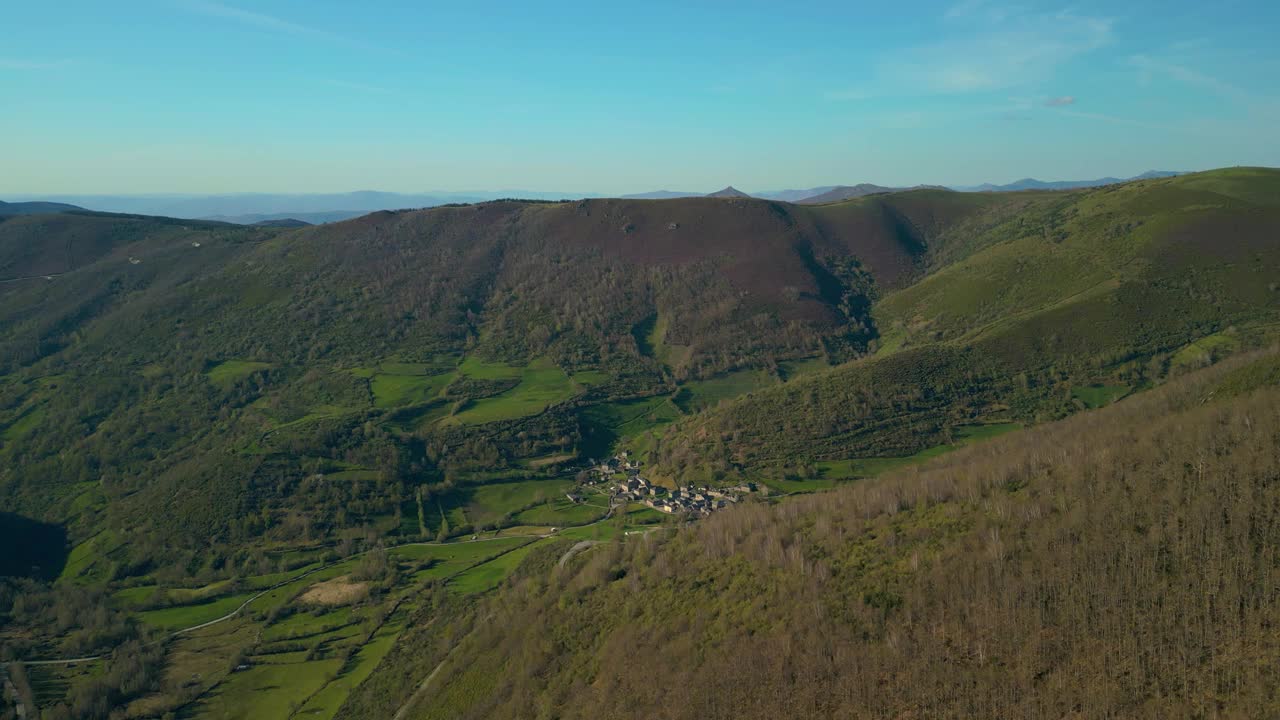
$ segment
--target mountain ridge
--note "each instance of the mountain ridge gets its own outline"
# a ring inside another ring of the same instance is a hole
[[[85,208],[65,203],[41,201],[6,202],[0,200],[0,215],[21,215],[80,211],[84,212]]]
[[[958,191],[975,192],[1011,192],[1029,190],[1057,190],[1076,189],[1109,185],[1142,180],[1176,177],[1188,173],[1180,171],[1148,171],[1139,175],[1127,178],[1106,177],[1093,180],[1073,181],[1041,181],[1034,178],[1025,178],[1003,185],[987,183],[975,186],[956,186],[952,188]]]

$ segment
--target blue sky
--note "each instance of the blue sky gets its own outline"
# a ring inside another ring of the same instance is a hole
[[[859,182],[889,184],[1006,182],[1017,178],[1074,179],[1243,164],[1280,166],[1280,54],[1275,39],[1280,3],[1257,1],[1006,2],[1002,0],[923,2],[549,2],[444,3],[427,1],[251,0],[9,0],[0,41],[0,135],[4,146],[0,193],[179,192],[526,189],[608,193],[669,189],[710,191],[728,184],[753,191]]]

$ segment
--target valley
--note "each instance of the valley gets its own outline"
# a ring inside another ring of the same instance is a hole
[[[833,668],[856,657],[903,682],[923,679],[898,663],[894,642],[951,658],[973,683],[986,681],[991,653],[1023,657],[994,635],[998,619],[1034,626],[1027,597],[1083,627],[1079,593],[1021,560],[1052,556],[1082,578],[1085,561],[1055,544],[1084,504],[1110,523],[1150,526],[1073,468],[1119,472],[1095,451],[1106,432],[1136,443],[1127,462],[1206,461],[1240,474],[1229,498],[1267,497],[1263,471],[1229,464],[1265,454],[1280,327],[1280,171],[1240,168],[1081,189],[970,194],[925,187],[806,206],[740,197],[486,203],[374,214],[317,227],[244,226],[76,211],[0,217],[0,537],[38,539],[9,558],[0,592],[0,641],[16,694],[47,717],[335,718],[531,717],[539,698],[555,698],[564,718],[662,714],[662,704],[627,706],[668,657],[696,658],[672,680],[680,688],[709,677],[706,696],[676,694],[671,717],[731,716],[771,692],[799,703],[774,708],[785,716],[835,691],[886,714],[956,712],[966,692],[930,675],[936,705],[848,685]],[[960,616],[987,645],[935,649],[907,617],[946,605],[928,586],[963,587]],[[733,656],[802,667],[806,679],[738,695],[713,689],[750,670]],[[1104,639],[1071,636],[1026,662],[1050,676]],[[1187,457],[1167,439],[1182,428],[1234,449],[1214,459]],[[826,655],[800,657],[776,633],[785,625]],[[972,712],[1010,716],[1028,708],[995,696]],[[1063,448],[1075,464],[1045,471],[1039,448]],[[1172,682],[1158,659],[1144,656],[1136,673]],[[1007,605],[981,606],[978,593],[1012,589]],[[1113,691],[1171,712],[1140,687]],[[971,569],[982,582],[965,586],[943,560]],[[1193,562],[1186,545],[1177,544],[1167,567]],[[622,643],[634,648],[635,680],[620,660]],[[1164,493],[1153,473],[1132,493]],[[1223,508],[1192,504],[1198,524]],[[680,644],[694,626],[706,647]],[[508,658],[527,659],[528,672],[511,673]],[[1195,627],[1224,629],[1213,612]],[[836,634],[818,638],[809,616]]]

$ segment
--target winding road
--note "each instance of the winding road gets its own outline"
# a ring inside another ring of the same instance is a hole
[[[65,273],[53,273],[46,275],[38,275],[9,278],[0,279],[0,283],[10,283],[37,279],[50,280]]]

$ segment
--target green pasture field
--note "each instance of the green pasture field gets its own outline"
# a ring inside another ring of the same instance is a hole
[[[231,673],[214,691],[200,701],[197,707],[199,716],[229,720],[257,720],[261,718],[288,718],[305,701],[320,690],[331,678],[336,676],[344,662],[340,659],[334,658],[293,664],[268,664],[254,665],[246,670]]]
[[[473,594],[487,591],[495,587],[515,569],[529,552],[540,543],[555,542],[555,537],[529,543],[469,569],[453,577],[449,583],[450,589],[460,594]]]
[[[537,480],[507,483],[493,483],[469,487],[465,489],[469,497],[466,504],[467,514],[473,523],[492,523],[502,518],[505,514],[519,511],[532,505],[546,501],[556,501],[564,499],[564,494],[573,488],[575,484],[571,478],[556,478],[558,479]]]
[[[434,375],[406,374],[392,374],[379,372],[370,379],[370,388],[374,396],[375,407],[384,409],[424,403],[433,399],[455,378],[455,373],[449,372]]]
[[[415,582],[431,579],[445,579],[472,566],[530,542],[528,537],[512,536],[468,542],[458,542],[443,544],[406,545],[389,550],[389,555],[399,561],[415,563],[432,562],[429,566],[412,574]]]
[[[404,618],[400,617],[394,622],[389,621],[380,628],[369,641],[365,643],[335,678],[308,699],[298,712],[298,716],[326,720],[335,716],[338,710],[349,694],[372,673],[382,659],[392,648],[404,628]]]
[[[537,414],[552,405],[569,399],[579,392],[575,384],[562,369],[545,359],[540,359],[521,369],[503,364],[485,363],[468,368],[467,361],[459,368],[464,374],[480,379],[504,379],[519,378],[520,382],[516,387],[492,397],[476,400],[462,411],[446,420],[451,423],[478,424],[515,419]]]
[[[333,632],[360,620],[351,606],[341,606],[323,612],[303,611],[296,612],[288,617],[273,623],[262,632],[262,640],[267,643],[298,639]]]
[[[41,406],[37,405],[28,409],[21,414],[1,432],[0,436],[7,442],[15,441],[24,437],[36,429],[44,419],[45,409]]]
[[[80,582],[94,582],[100,579],[98,575],[104,570],[104,566],[109,560],[110,554],[120,547],[121,543],[112,531],[106,529],[74,547],[69,554],[59,578],[59,582],[75,581]]]
[[[504,380],[521,378],[524,370],[523,368],[505,363],[484,361],[474,357],[467,357],[458,367],[458,372],[468,377],[480,380]]]
[[[739,370],[717,377],[685,383],[676,397],[675,402],[685,412],[692,413],[716,407],[723,401],[727,401],[761,388],[776,384],[777,380],[765,372],[757,370]]]
[[[538,505],[515,515],[515,521],[522,524],[560,526],[579,525],[591,522],[598,519],[604,515],[606,511],[603,507],[571,502],[566,498],[562,497],[545,504]]]
[[[1122,398],[1130,392],[1130,387],[1126,385],[1114,385],[1096,384],[1091,386],[1072,388],[1072,396],[1078,399],[1090,408],[1097,408],[1102,407]]]
[[[226,388],[233,385],[238,381],[256,372],[272,368],[272,364],[263,362],[239,360],[227,360],[210,369],[205,374],[209,381],[215,385]]]
[[[215,620],[234,611],[255,594],[253,591],[224,596],[207,602],[146,611],[137,613],[138,618],[150,626],[165,630],[176,630]]]

